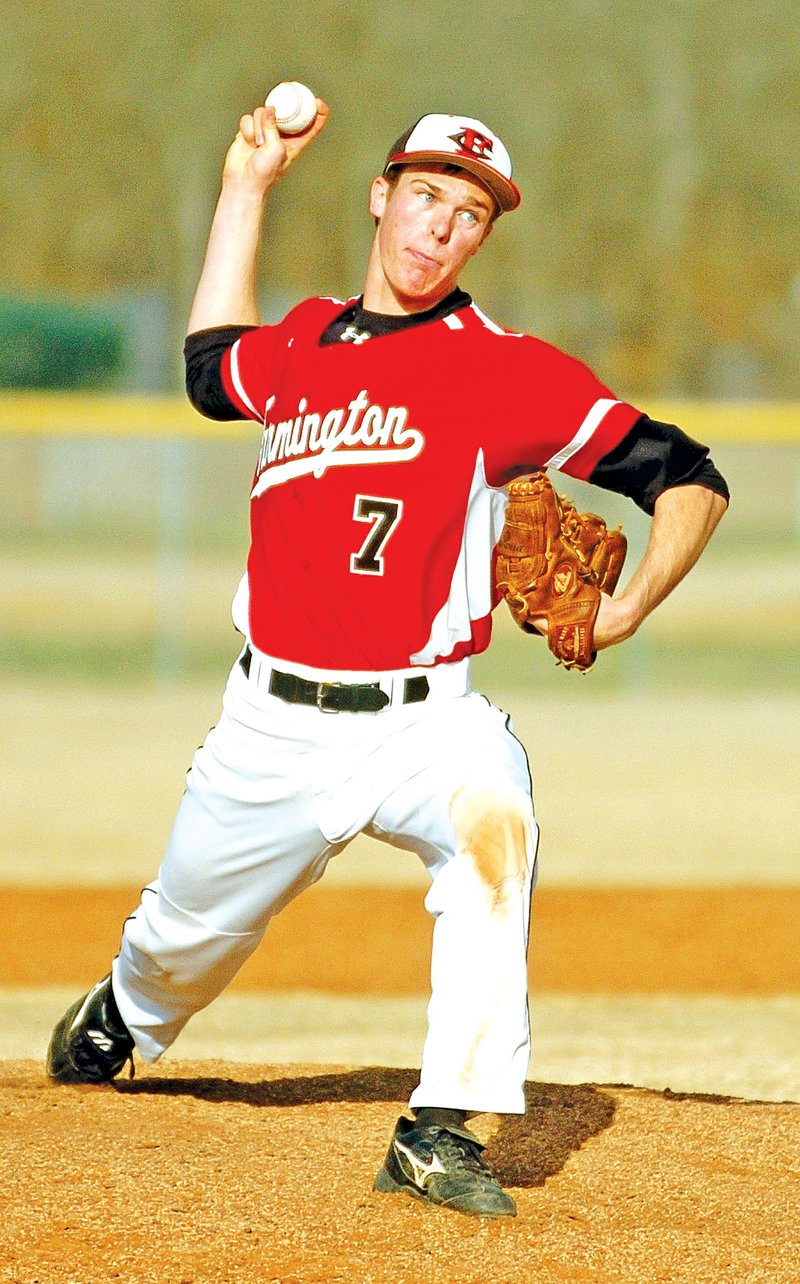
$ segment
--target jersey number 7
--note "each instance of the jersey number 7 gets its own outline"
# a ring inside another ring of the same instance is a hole
[[[403,507],[402,501],[385,498],[361,495],[356,495],[353,519],[362,522],[373,523],[372,528],[358,553],[352,554],[350,560],[350,571],[355,574],[384,575],[384,560],[382,555],[386,545],[402,517]]]

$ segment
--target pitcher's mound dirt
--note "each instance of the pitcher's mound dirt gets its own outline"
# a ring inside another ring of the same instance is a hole
[[[276,1067],[176,1062],[139,1071],[137,1079],[102,1088],[66,1088],[48,1084],[36,1062],[15,1062],[1,1066],[0,1278],[20,1284],[98,1284],[111,1279],[140,1284],[282,1283],[503,1284],[556,1281],[709,1281],[795,1281],[800,1250],[798,1139],[800,1104],[767,1104],[720,1097],[678,1096],[622,1087],[528,1084],[528,1114],[522,1119],[483,1117],[475,1122],[496,1172],[517,1197],[518,1218],[488,1223],[428,1208],[402,1197],[374,1194],[370,1188],[396,1118],[416,1080],[414,1070]]]

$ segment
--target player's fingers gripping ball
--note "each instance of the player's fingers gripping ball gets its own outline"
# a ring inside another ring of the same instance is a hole
[[[277,129],[281,135],[290,136],[301,133],[313,123],[317,114],[317,106],[316,97],[310,89],[299,81],[280,82],[266,97],[265,105],[274,108]]]
[[[621,573],[628,544],[620,528],[609,530],[602,518],[592,513],[581,514],[565,496],[558,496],[543,470],[526,479],[515,481],[509,487],[504,527],[497,547],[496,582],[499,593],[504,597],[517,624],[526,631],[539,632],[532,622],[536,618],[546,620],[548,644],[559,663],[585,672],[595,662],[594,629],[602,592],[613,594]]]

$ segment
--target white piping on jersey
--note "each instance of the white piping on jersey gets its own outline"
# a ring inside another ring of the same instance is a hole
[[[250,600],[248,573],[246,569],[241,577],[231,604],[231,616],[233,624],[236,630],[249,640],[249,630]]]
[[[603,398],[596,401],[585,418],[573,439],[564,446],[547,461],[544,466],[559,469],[589,441],[602,422],[609,410],[621,402],[607,398]]]
[[[507,331],[498,325],[487,316],[473,301],[471,305],[472,309],[484,325],[487,328],[494,333],[503,337],[512,338],[521,338],[526,336],[520,333]]]
[[[247,394],[242,383],[238,365],[238,354],[239,340],[237,339],[231,350],[230,363],[232,381],[237,394],[243,402],[258,419],[262,418]]]
[[[449,314],[443,318],[445,325],[452,330],[459,330],[464,328],[463,323],[455,314]]]
[[[473,621],[483,619],[491,613],[493,604],[491,571],[493,550],[500,537],[507,500],[506,491],[490,487],[486,480],[483,450],[479,448],[466,508],[461,545],[449,586],[446,600],[434,618],[428,640],[420,650],[410,656],[411,664],[431,665],[438,659],[450,655],[458,643],[468,641],[472,635]]]

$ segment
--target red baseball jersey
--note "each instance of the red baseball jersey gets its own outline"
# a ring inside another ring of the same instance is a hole
[[[281,323],[245,332],[222,359],[225,391],[243,415],[264,425],[251,494],[251,544],[246,574],[234,605],[234,623],[259,649],[276,658],[318,669],[373,672],[453,661],[486,648],[491,632],[493,552],[502,528],[507,481],[543,465],[583,478],[626,434],[642,412],[616,398],[586,366],[541,340],[504,331],[471,304],[441,318],[360,343],[320,344],[320,335],[344,306],[339,300],[312,298],[296,306]]]

